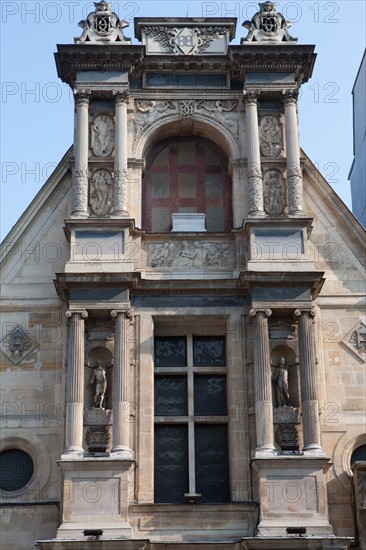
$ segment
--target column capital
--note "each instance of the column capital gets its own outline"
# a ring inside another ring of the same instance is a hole
[[[124,90],[113,90],[112,92],[115,97],[115,104],[117,105],[121,104],[126,103],[129,101],[130,97],[130,90],[128,89]]]
[[[88,312],[85,310],[67,310],[65,313],[65,314],[67,318],[71,318],[74,314],[80,314],[83,319],[87,319],[88,317]]]
[[[315,309],[313,308],[296,308],[294,312],[294,316],[295,318],[299,318],[302,315],[307,314],[311,317],[314,318],[316,314]]]
[[[261,94],[261,92],[252,90],[253,91],[248,91],[244,90],[243,93],[243,98],[246,106],[247,105],[257,105],[259,99]]]
[[[295,89],[291,89],[293,90],[284,90],[282,93],[282,97],[284,105],[297,104],[299,93],[299,91]]]
[[[76,104],[80,104],[84,103],[88,105],[91,97],[91,91],[88,89],[73,89],[74,99],[74,100]]]
[[[249,316],[254,317],[258,314],[256,313],[263,313],[268,319],[272,314],[272,310],[268,308],[252,308],[249,312]]]

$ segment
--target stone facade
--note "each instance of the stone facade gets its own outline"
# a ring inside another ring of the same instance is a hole
[[[365,346],[363,231],[299,146],[297,98],[301,84],[310,78],[315,58],[313,46],[298,45],[288,32],[289,25],[271,2],[260,4],[259,12],[243,25],[250,31],[240,46],[230,46],[236,27],[236,19],[135,19],[135,34],[141,45],[132,45],[122,30],[126,27],[107,2],[100,2],[82,24],[83,32],[73,45],[59,45],[56,60],[59,77],[73,88],[75,99],[75,139],[72,147],[3,244],[2,283],[1,385],[3,392],[3,424],[0,459],[5,472],[1,479],[2,511],[7,549],[30,550],[38,540],[39,550],[84,549],[193,549],[348,548],[354,539],[358,549],[365,549],[363,521],[365,504]]]

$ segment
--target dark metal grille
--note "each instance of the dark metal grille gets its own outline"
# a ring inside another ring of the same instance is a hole
[[[16,491],[24,487],[29,482],[32,477],[34,469],[33,461],[29,454],[19,449],[10,449],[0,453],[0,489],[11,492]]]

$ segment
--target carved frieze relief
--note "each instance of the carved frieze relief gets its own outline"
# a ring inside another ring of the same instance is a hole
[[[113,186],[112,182],[113,180],[111,172],[106,169],[96,169],[93,173],[90,179],[90,184],[89,203],[91,212],[98,216],[106,216],[110,211],[112,206]]]
[[[196,269],[215,267],[226,267],[232,264],[233,252],[229,244],[225,243],[205,242],[184,240],[173,242],[166,241],[162,243],[149,244],[149,251],[148,264],[152,267],[160,267],[164,268],[168,267]]]
[[[238,138],[239,130],[239,123],[237,109],[238,105],[238,101],[222,100],[201,100],[188,99],[184,100],[168,100],[164,101],[148,100],[142,101],[138,99],[135,103],[136,110],[134,118],[135,134],[138,135],[153,121],[165,114],[179,113],[181,119],[187,119],[192,117],[197,113],[215,118],[221,124],[225,125],[236,138]]]

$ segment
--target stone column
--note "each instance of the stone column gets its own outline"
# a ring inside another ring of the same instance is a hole
[[[313,329],[313,325],[314,309],[302,310],[296,309],[295,314],[298,319],[300,375],[302,416],[303,420],[304,450],[317,454],[325,455],[321,447],[320,436],[319,402],[318,398],[315,347],[315,341]]]
[[[270,358],[269,343],[268,318],[272,313],[270,309],[261,310],[259,309],[252,309],[249,315],[255,317],[255,325],[254,358],[255,381],[256,397],[256,427],[257,445],[255,453],[260,453],[275,454],[273,427],[273,414]]]
[[[113,216],[128,216],[127,207],[128,184],[127,177],[128,138],[127,129],[127,103],[129,98],[128,91],[116,94],[115,107],[115,152],[114,175],[114,203]]]
[[[72,193],[73,200],[72,209],[72,215],[79,217],[87,217],[88,213],[88,164],[89,142],[89,134],[88,130],[89,126],[89,102],[90,92],[82,91],[82,92],[75,90],[75,108],[74,131],[74,146],[73,150],[75,163],[73,176]]]
[[[297,104],[298,90],[294,91],[286,91],[283,98],[285,113],[286,157],[287,155],[287,181],[288,193],[289,215],[304,215],[303,196],[303,189],[302,174],[300,162],[300,153],[297,110]]]
[[[130,414],[129,391],[129,329],[130,322],[126,311],[120,311],[112,310],[111,315],[115,320],[115,343],[114,356],[113,379],[113,436],[112,453],[116,453],[122,457],[128,459],[132,459],[133,455],[129,445],[130,431]]]
[[[67,311],[66,315],[70,320],[70,327],[68,347],[68,358],[66,388],[66,416],[65,439],[65,449],[63,454],[83,453],[83,418],[84,396],[84,372],[85,362],[84,339],[85,330],[84,321],[88,316],[87,311]]]
[[[244,96],[246,116],[247,140],[247,160],[248,194],[249,216],[264,216],[263,197],[263,188],[261,167],[260,160],[260,148],[259,139],[258,120],[257,103],[259,96],[259,92],[244,92]]]

